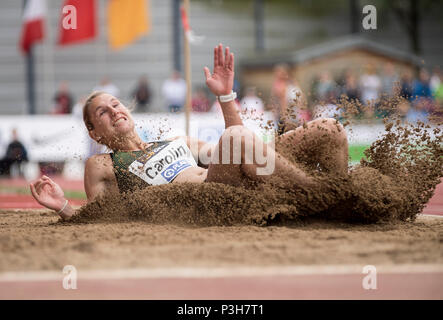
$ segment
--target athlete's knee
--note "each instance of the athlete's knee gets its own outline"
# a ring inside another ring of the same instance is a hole
[[[315,129],[320,133],[326,133],[324,132],[335,133],[345,133],[345,131],[343,125],[337,120],[333,118],[320,118],[314,120],[310,122],[308,127]]]
[[[345,129],[341,123],[337,120],[332,118],[325,118],[327,119],[323,119],[324,123],[324,127],[335,141],[340,144],[347,142],[347,134]]]

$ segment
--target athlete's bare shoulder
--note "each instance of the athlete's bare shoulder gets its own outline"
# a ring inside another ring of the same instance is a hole
[[[91,156],[86,162],[85,167],[85,171],[89,171],[87,172],[93,174],[98,174],[104,178],[107,178],[108,176],[113,174],[113,167],[112,160],[109,154],[98,154]]]
[[[117,188],[117,182],[113,171],[113,167],[112,160],[109,154],[99,154],[91,156],[86,162],[85,167],[85,172],[84,179],[85,189],[88,199],[88,200],[92,200],[99,194],[108,191],[113,190]]]

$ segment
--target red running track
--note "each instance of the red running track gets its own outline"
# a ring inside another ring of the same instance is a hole
[[[33,197],[29,194],[22,194],[14,193],[10,191],[6,191],[6,193],[0,193],[0,209],[40,209],[44,207],[37,203]],[[51,177],[63,190],[76,191],[84,191],[83,180],[67,180],[60,177]],[[0,179],[0,186],[5,187],[6,190],[11,189],[17,188],[29,190],[29,182],[23,179]],[[87,202],[86,200],[76,199],[69,199],[68,199],[72,205],[80,206]]]
[[[180,299],[201,300],[224,299],[230,300],[243,299],[265,300],[274,299],[344,299],[348,300],[363,299],[443,299],[443,273],[422,273],[390,273],[377,275],[377,289],[364,289],[362,284],[365,274],[321,274],[236,277],[196,278],[176,278],[100,279],[79,279],[75,290],[65,290],[62,286],[62,280],[0,281],[0,300],[5,299],[164,299],[173,300]]]

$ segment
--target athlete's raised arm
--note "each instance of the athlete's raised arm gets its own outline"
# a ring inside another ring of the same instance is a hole
[[[206,79],[206,83],[211,92],[218,97],[231,95],[234,81],[234,54],[230,52],[229,47],[226,47],[224,55],[223,52],[223,47],[220,43],[214,50],[214,67],[212,75],[210,71],[206,66],[204,69]],[[225,122],[225,128],[236,125],[244,125],[240,117],[234,97],[226,97],[227,102],[219,101],[221,106]]]

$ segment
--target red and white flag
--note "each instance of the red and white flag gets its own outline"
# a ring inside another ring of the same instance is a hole
[[[187,13],[183,5],[180,9],[181,13],[182,23],[185,35],[190,43],[195,44],[199,44],[204,41],[205,37],[196,35],[190,27]]]
[[[65,0],[62,8],[62,12],[60,22],[60,35],[58,41],[58,45],[65,45],[72,44],[95,38],[96,34],[96,0]]]
[[[31,47],[36,43],[40,41],[44,38],[44,21],[46,14],[46,4],[45,0],[27,0],[25,6],[23,16],[23,22],[21,38],[20,42],[20,46],[23,52],[28,53]]]

